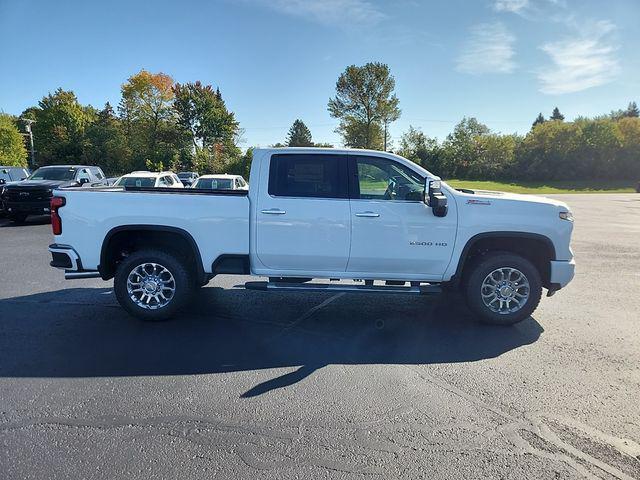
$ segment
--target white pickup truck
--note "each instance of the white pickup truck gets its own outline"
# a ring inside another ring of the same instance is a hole
[[[572,281],[575,265],[570,245],[574,218],[566,204],[552,199],[495,192],[456,190],[416,164],[394,154],[374,151],[309,148],[255,149],[249,190],[160,189],[139,187],[56,190],[50,206],[55,243],[50,246],[53,266],[65,270],[67,278],[99,277],[114,280],[114,291],[123,309],[144,320],[162,320],[175,315],[187,303],[192,292],[218,274],[250,274],[269,278],[267,282],[249,281],[244,287],[269,291],[340,291],[418,294],[436,293],[443,288],[461,288],[470,309],[480,319],[489,323],[512,324],[530,316],[539,303],[544,286],[550,295]]]

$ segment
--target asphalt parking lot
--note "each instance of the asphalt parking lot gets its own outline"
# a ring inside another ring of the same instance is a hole
[[[275,294],[237,289],[248,278],[231,276],[215,278],[178,321],[148,325],[129,318],[117,305],[109,283],[98,280],[65,281],[61,273],[49,267],[50,225],[38,217],[19,227],[0,220],[0,478],[192,478],[196,479],[391,478],[640,478],[640,194],[558,195],[572,207],[576,220],[573,243],[578,269],[575,281],[552,298],[544,298],[534,317],[508,329],[477,324],[455,296],[425,297],[313,294]]]

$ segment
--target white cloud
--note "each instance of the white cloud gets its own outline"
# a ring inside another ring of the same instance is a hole
[[[463,51],[458,57],[456,69],[461,72],[473,74],[496,73],[504,74],[513,72],[516,66],[513,60],[515,37],[499,22],[484,24],[480,24],[472,28],[471,37],[464,46]]]
[[[492,0],[493,11],[500,12],[512,13],[531,20],[536,19],[540,20],[547,19],[551,12],[566,8],[566,4],[565,0]]]
[[[529,0],[495,0],[493,6],[494,9],[499,12],[504,12],[519,13],[525,10],[529,5]]]
[[[299,17],[325,25],[342,27],[374,25],[386,17],[377,7],[367,0],[249,0],[250,2],[259,4],[281,13]]]
[[[585,28],[575,36],[544,44],[539,48],[549,55],[551,62],[545,69],[538,72],[538,78],[541,84],[540,91],[547,94],[562,94],[576,92],[608,83],[614,80],[620,72],[620,66],[616,54],[617,47],[611,37],[615,27],[611,22],[601,21]]]

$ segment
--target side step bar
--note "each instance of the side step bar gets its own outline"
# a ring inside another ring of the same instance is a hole
[[[298,284],[292,283],[256,281],[245,282],[245,288],[250,290],[273,291],[307,291],[320,292],[318,291],[333,292],[387,293],[400,294],[426,294],[433,295],[441,293],[442,289],[437,285],[401,286],[352,285],[325,284],[313,283],[302,283]]]
[[[100,272],[96,271],[65,271],[65,280],[80,279],[97,278],[101,278]]]

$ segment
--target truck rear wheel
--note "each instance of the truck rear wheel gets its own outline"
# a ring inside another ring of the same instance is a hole
[[[120,305],[130,314],[144,321],[160,321],[167,320],[185,306],[194,290],[192,277],[184,263],[176,256],[170,253],[156,250],[141,250],[133,253],[120,263],[114,278],[114,291]]]
[[[472,312],[478,315],[479,319],[486,323],[504,325],[512,325],[529,317],[539,304],[542,292],[542,284],[540,275],[536,267],[527,259],[518,255],[505,252],[497,252],[487,254],[474,264],[467,278],[465,289],[467,304]]]

